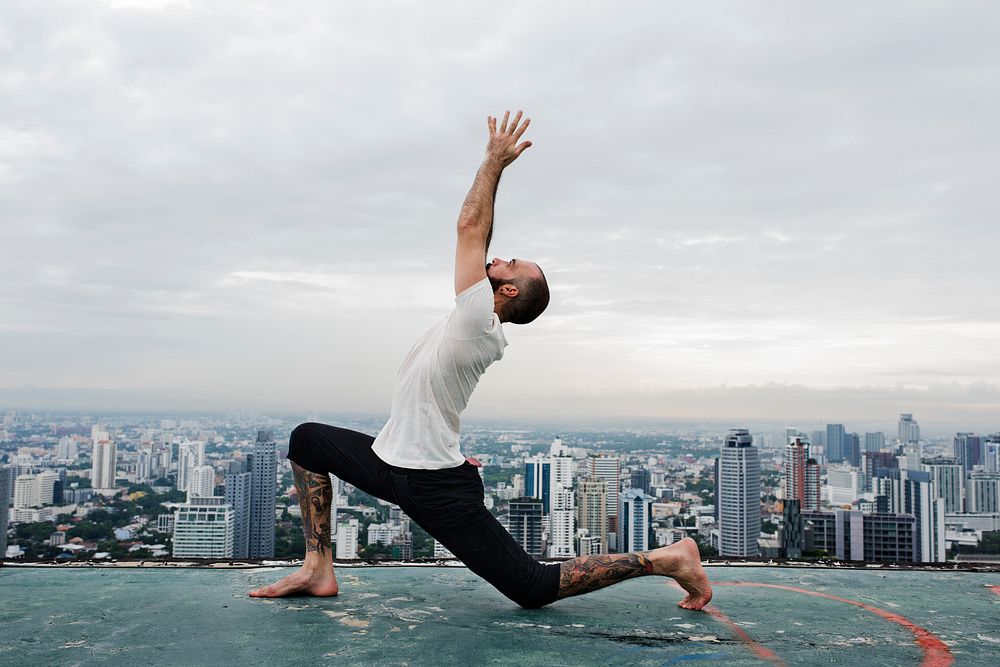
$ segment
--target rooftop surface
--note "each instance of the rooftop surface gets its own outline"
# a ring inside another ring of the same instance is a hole
[[[1000,665],[1000,573],[841,570],[757,567],[710,567],[709,577],[718,584],[712,613],[685,611],[674,606],[681,595],[662,578],[635,579],[588,595],[560,601],[542,610],[521,610],[464,568],[376,567],[339,569],[340,597],[250,600],[245,591],[276,579],[293,568],[229,570],[109,568],[61,569],[2,567],[0,571],[0,665],[320,665],[324,664],[469,665],[489,663],[528,665],[669,665],[708,662],[731,665],[785,664],[928,665]]]

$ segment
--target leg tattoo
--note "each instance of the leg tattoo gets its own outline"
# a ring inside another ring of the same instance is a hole
[[[291,461],[294,483],[298,497],[307,552],[316,552],[324,558],[329,552],[332,556],[331,545],[331,532],[330,519],[332,503],[332,485],[328,475],[313,473]]]
[[[605,554],[586,556],[563,562],[560,567],[560,583],[558,599],[586,593],[635,577],[653,574],[653,563],[644,553],[631,553],[629,554]]]

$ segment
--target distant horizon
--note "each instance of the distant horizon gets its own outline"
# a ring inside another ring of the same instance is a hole
[[[28,386],[20,388],[0,388],[0,414],[9,411],[104,417],[124,416],[177,417],[220,417],[242,412],[259,413],[261,418],[305,419],[310,414],[333,422],[337,419],[378,421],[389,418],[388,404],[384,410],[335,410],[318,406],[302,407],[230,400],[198,400],[196,406],[166,392],[100,389],[88,390]],[[730,428],[749,427],[753,430],[779,430],[787,426],[809,431],[830,423],[843,423],[851,432],[882,431],[892,438],[900,413],[912,413],[924,433],[932,437],[945,437],[964,430],[985,434],[1000,432],[1000,418],[932,419],[915,406],[891,413],[864,418],[847,414],[774,416],[768,415],[677,415],[592,413],[587,415],[555,414],[490,414],[481,410],[471,411],[462,416],[463,427],[476,427],[494,425],[557,427],[601,427],[616,428],[666,426],[719,426],[720,431]],[[18,393],[34,394],[34,399],[14,400],[11,395]],[[126,392],[133,402],[115,404]],[[171,397],[178,401],[173,404],[167,402]],[[690,390],[695,394],[706,390]]]

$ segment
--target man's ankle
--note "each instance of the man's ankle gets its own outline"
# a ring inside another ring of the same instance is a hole
[[[316,552],[308,552],[301,567],[303,571],[311,573],[319,573],[332,571],[333,567],[332,559],[319,556]]]

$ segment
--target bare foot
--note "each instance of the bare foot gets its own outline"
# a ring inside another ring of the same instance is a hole
[[[655,572],[672,578],[689,594],[677,605],[685,609],[700,610],[712,599],[713,593],[706,574],[701,564],[697,543],[692,538],[686,538],[670,546],[659,548],[648,553]]]
[[[339,589],[335,574],[332,567],[316,569],[303,567],[299,570],[282,578],[278,582],[250,591],[248,596],[269,598],[302,595],[323,597],[328,596],[337,596]]]

